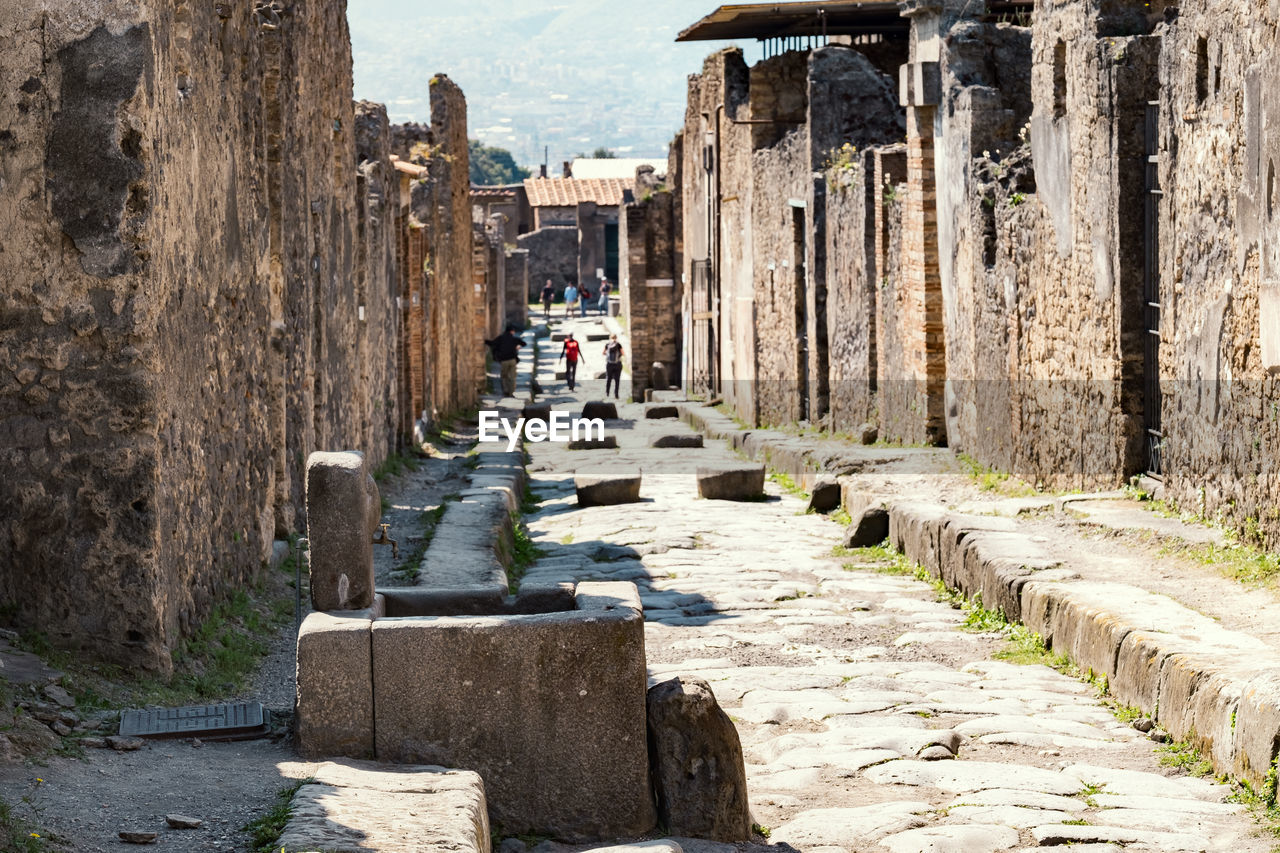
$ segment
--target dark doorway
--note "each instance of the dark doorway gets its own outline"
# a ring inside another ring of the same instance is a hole
[[[1161,312],[1159,265],[1159,202],[1162,194],[1159,179],[1159,102],[1149,102],[1146,108],[1145,129],[1145,153],[1144,260],[1144,313],[1145,317],[1143,410],[1147,474],[1158,478],[1162,476],[1161,448],[1163,439],[1161,413],[1162,400],[1159,369],[1160,326]]]
[[[807,252],[806,209],[799,206],[792,206],[793,228],[793,259],[796,343],[796,372],[798,411],[795,420],[804,420],[808,418],[809,408],[809,394],[808,303],[806,262]]]
[[[619,269],[619,225],[615,223],[605,223],[604,228],[605,254],[604,270],[606,278],[617,286]]]

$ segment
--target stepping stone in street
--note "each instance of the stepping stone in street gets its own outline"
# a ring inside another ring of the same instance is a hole
[[[618,446],[616,436],[610,435],[600,438],[583,438],[572,440],[567,443],[568,450],[585,450],[616,449]]]
[[[654,448],[704,448],[704,439],[703,434],[667,434],[654,437],[650,442],[650,446]]]
[[[551,417],[552,408],[550,404],[544,403],[527,403],[522,407],[521,417],[527,420],[533,419],[549,421]]]
[[[584,474],[576,475],[574,480],[578,504],[582,506],[607,506],[638,502],[642,478],[639,472],[621,474],[600,474],[596,475]]]
[[[645,419],[675,419],[679,418],[679,410],[675,405],[660,404],[655,405],[649,405],[645,407]]]
[[[841,504],[841,488],[839,484],[834,478],[826,477],[820,477],[812,488],[808,509],[815,512],[824,513],[837,509]]]
[[[888,539],[889,529],[889,515],[887,510],[880,506],[868,506],[846,529],[843,545],[848,548],[870,547],[878,545]]]
[[[760,464],[743,464],[734,466],[714,467],[699,466],[696,473],[699,497],[709,499],[746,501],[760,499],[764,493],[765,467]]]
[[[599,401],[593,401],[585,403],[581,415],[582,419],[599,419],[610,420],[617,419],[618,415],[616,406],[613,402]]]

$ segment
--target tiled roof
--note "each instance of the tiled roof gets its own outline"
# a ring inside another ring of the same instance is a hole
[[[553,178],[529,178],[524,183],[532,207],[564,207],[575,206],[581,202],[593,202],[601,206],[621,206],[624,191],[633,189],[634,181],[614,178],[596,179]]]

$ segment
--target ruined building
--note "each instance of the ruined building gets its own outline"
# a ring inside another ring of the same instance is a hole
[[[661,322],[682,324],[683,379],[690,391],[722,398],[753,424],[808,423],[842,433],[872,425],[888,441],[945,445],[1048,488],[1111,488],[1142,472],[1154,474],[1182,507],[1234,522],[1262,539],[1280,534],[1278,443],[1280,436],[1280,291],[1277,280],[1271,103],[1277,8],[1202,0],[1178,4],[1129,0],[913,0],[865,4],[838,2],[722,7],[685,31],[680,38],[758,38],[770,56],[750,69],[733,50],[713,54],[690,82],[685,128],[672,145],[682,151],[683,312]]]
[[[37,3],[0,7],[0,215],[5,235],[0,251],[0,501],[0,600],[15,627],[38,627],[57,644],[162,673],[170,667],[169,651],[208,614],[216,600],[250,581],[272,554],[273,543],[303,528],[303,463],[316,448],[361,448],[375,465],[412,438],[415,424],[474,402],[484,360],[476,331],[464,98],[445,76],[431,81],[432,127],[439,153],[414,176],[395,161],[384,109],[351,101],[351,61],[344,4],[300,0],[287,4],[115,2]]]

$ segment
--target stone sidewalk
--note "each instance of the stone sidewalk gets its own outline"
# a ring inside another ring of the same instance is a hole
[[[638,585],[646,611],[646,649],[653,683],[675,674],[705,678],[738,726],[744,745],[753,815],[770,833],[767,843],[805,850],[906,851],[999,851],[1074,844],[1076,850],[1267,850],[1271,847],[1244,808],[1227,802],[1229,788],[1162,768],[1152,740],[1117,719],[1092,687],[1042,665],[1018,666],[993,657],[1006,645],[1003,635],[965,630],[967,611],[939,599],[932,585],[901,574],[897,561],[834,557],[843,529],[821,515],[804,514],[805,503],[771,484],[766,501],[741,503],[697,499],[695,467],[704,463],[741,461],[723,442],[709,441],[704,449],[649,447],[656,435],[691,432],[676,420],[646,420],[641,405],[625,404],[607,430],[620,442],[617,450],[570,451],[562,445],[530,444],[530,484],[543,503],[527,524],[545,555],[525,576],[537,580],[630,580]],[[580,509],[573,494],[574,473],[642,470],[641,504]],[[603,382],[587,382],[580,394],[567,395],[543,349],[543,400],[570,412],[603,390]],[[941,463],[932,451],[900,453],[898,480],[928,487]],[[686,849],[713,850],[720,846],[683,840]]]

